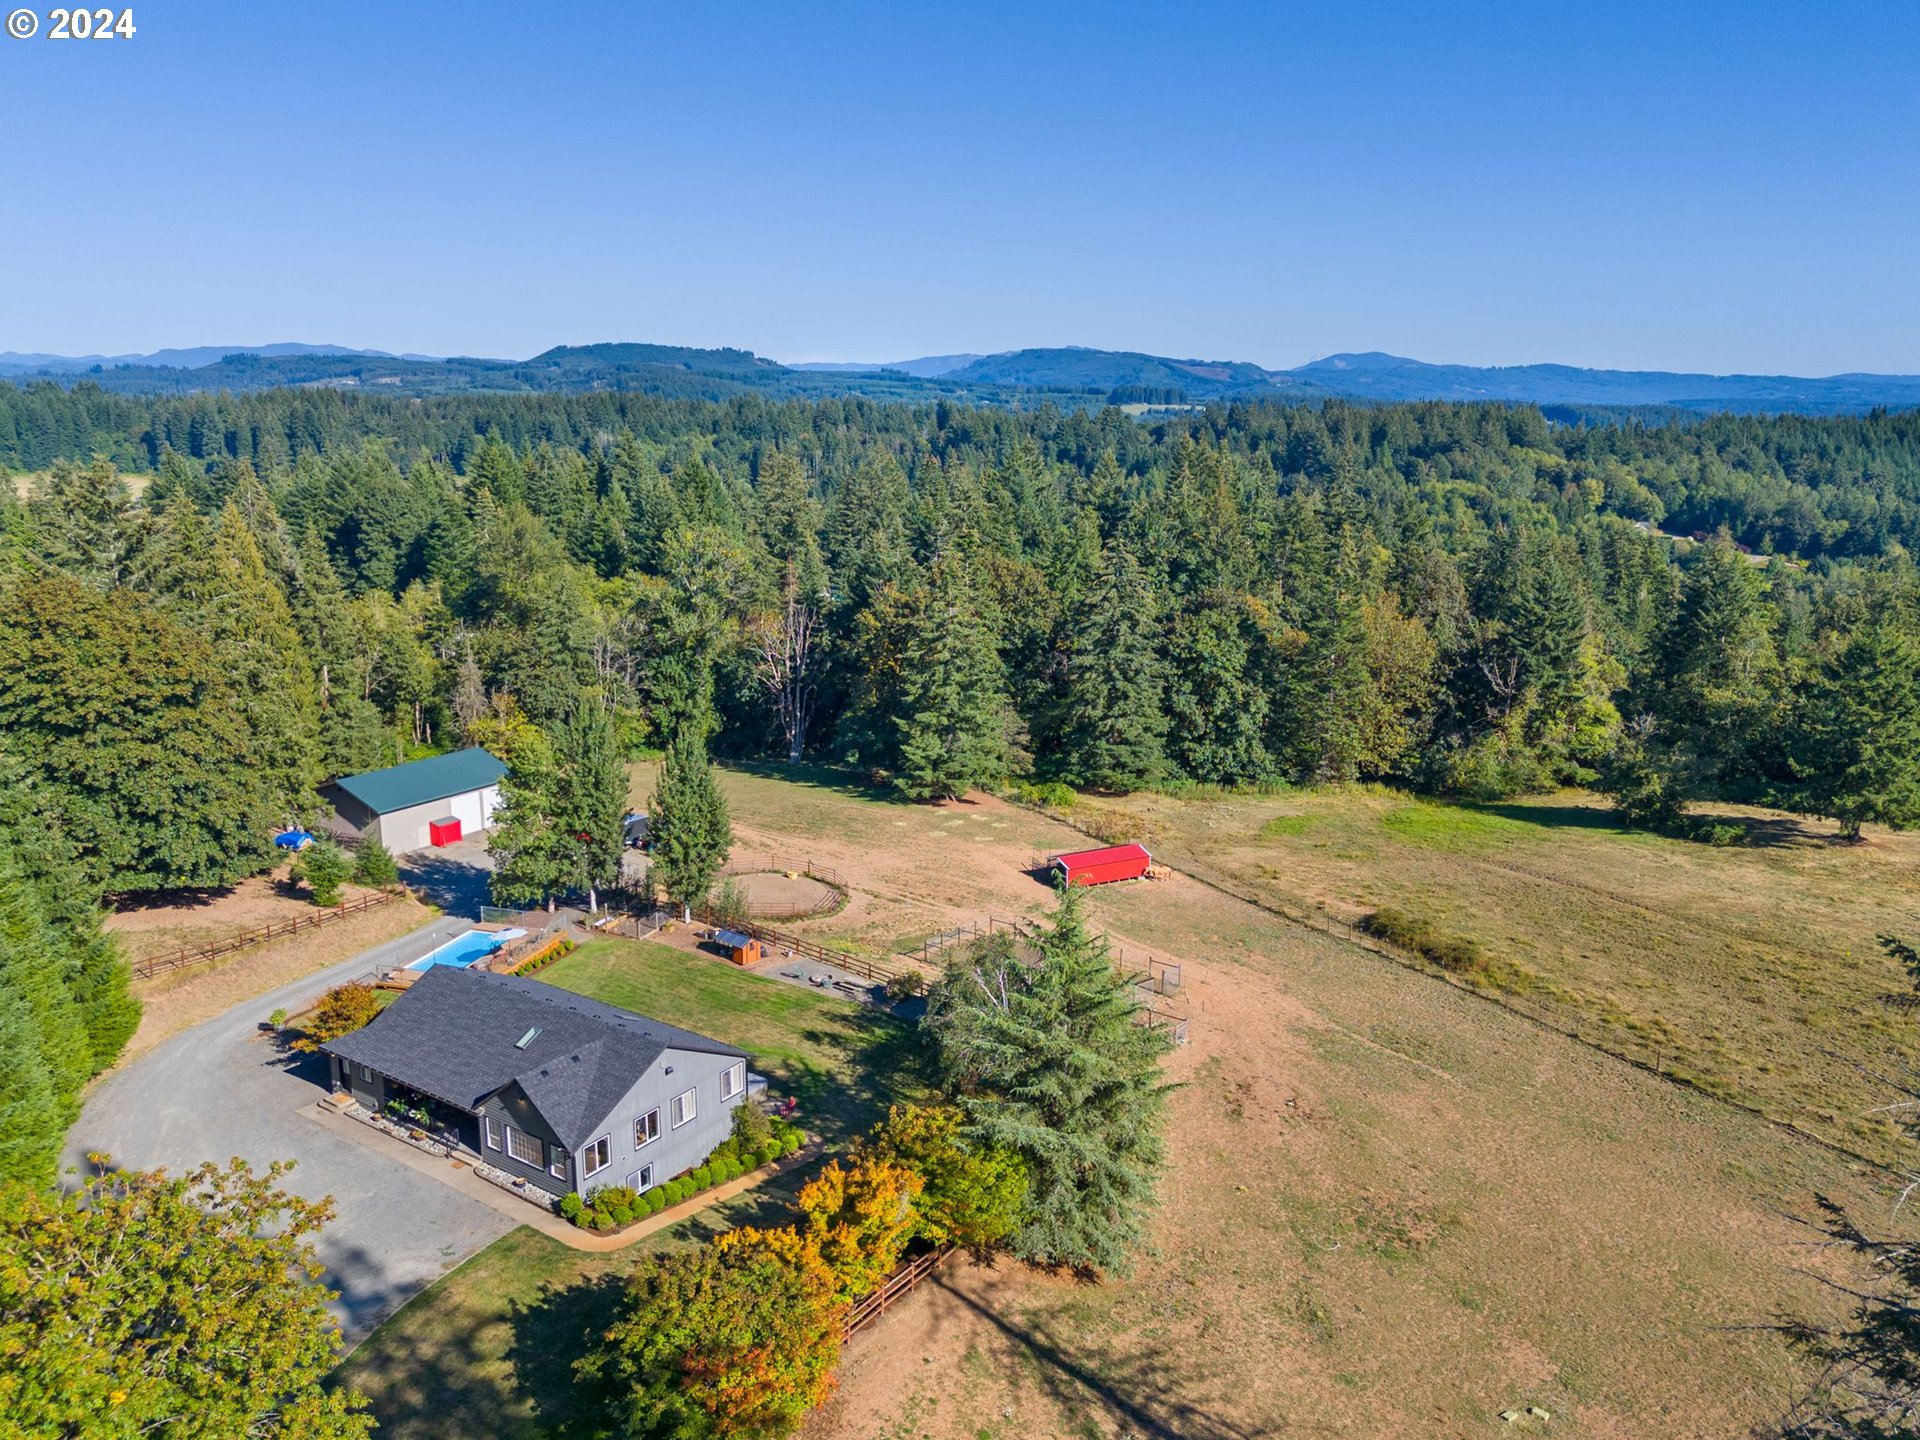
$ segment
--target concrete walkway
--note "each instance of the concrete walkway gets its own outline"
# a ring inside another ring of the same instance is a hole
[[[97,1084],[69,1136],[66,1163],[78,1174],[90,1152],[104,1152],[122,1167],[181,1170],[238,1156],[260,1167],[277,1158],[299,1161],[286,1184],[305,1197],[333,1196],[338,1214],[315,1242],[349,1344],[354,1343],[418,1290],[516,1226],[516,1218],[409,1164],[316,1123],[306,1112],[325,1092],[325,1059],[287,1054],[261,1032],[260,1025],[276,1007],[296,1012],[332,985],[411,960],[472,925],[464,918],[449,917],[257,998],[169,1039]]]
[[[787,1171],[809,1163],[822,1152],[821,1141],[812,1140],[790,1155],[734,1180],[700,1192],[618,1232],[602,1233],[581,1229],[543,1206],[520,1198],[475,1174],[470,1164],[436,1156],[317,1102],[303,1111],[309,1119],[342,1137],[425,1174],[496,1210],[510,1220],[538,1230],[570,1248],[590,1252],[614,1252],[695,1215],[710,1206],[756,1188]]]

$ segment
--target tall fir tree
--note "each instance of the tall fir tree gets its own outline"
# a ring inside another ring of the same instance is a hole
[[[1154,645],[1160,627],[1155,598],[1136,561],[1124,545],[1114,543],[1102,550],[1091,587],[1077,609],[1067,661],[1061,723],[1058,734],[1060,776],[1071,784],[1112,791],[1132,790],[1161,776],[1166,765],[1165,669]]]
[[[698,728],[686,727],[667,746],[649,812],[652,879],[686,914],[693,905],[703,903],[733,844],[729,811],[708,757],[705,734]]]
[[[1028,1168],[1029,1184],[1012,1250],[1029,1261],[1125,1275],[1144,1244],[1164,1158],[1162,1131],[1167,1090],[1159,1065],[1169,1043],[1163,1032],[1143,1025],[1134,988],[1116,969],[1105,940],[1087,931],[1079,891],[1067,889],[1049,926],[1036,937],[1037,959],[1023,959],[1005,935],[956,962],[932,993],[924,1025],[935,1041],[945,1086],[966,1117],[969,1134],[979,1144],[1017,1154]]]
[[[252,742],[231,677],[203,639],[173,622],[131,590],[104,596],[64,576],[39,571],[0,586],[0,743],[45,803],[44,822],[66,834],[90,893],[222,885],[269,867],[274,857],[269,838],[278,815],[276,800],[253,764]]]
[[[554,799],[556,829],[570,845],[569,890],[587,893],[590,910],[597,910],[597,891],[619,882],[628,786],[605,696],[597,691],[584,691],[553,737],[557,771]]]
[[[1797,809],[1837,820],[1845,837],[1858,840],[1863,823],[1878,822],[1900,829],[1920,824],[1920,642],[1891,618],[1883,618],[1836,640],[1800,696],[1792,732],[1788,797]]]
[[[964,562],[957,556],[947,556],[934,565],[916,627],[904,658],[898,727],[899,751],[895,788],[914,799],[954,798],[979,785],[1005,777],[1011,762],[1010,715],[1004,671],[990,631],[980,614]]]
[[[23,1073],[0,1093],[0,1153],[14,1169],[0,1172],[0,1180],[14,1179],[42,1187],[52,1182],[65,1131],[77,1115],[79,1090],[95,1071],[94,1046],[84,1011],[68,985],[69,958],[60,937],[46,919],[41,897],[9,855],[0,854],[0,996],[0,1070],[19,1064]]]
[[[488,848],[494,864],[488,883],[494,903],[510,907],[551,906],[554,897],[566,890],[576,872],[574,841],[560,826],[556,796],[559,788],[558,761],[544,739],[542,744],[525,746],[500,783],[501,801],[495,812],[488,833]]]

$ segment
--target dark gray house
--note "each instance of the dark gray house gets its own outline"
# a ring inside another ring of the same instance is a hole
[[[532,979],[435,965],[365,1028],[329,1043],[334,1084],[373,1110],[395,1098],[434,1114],[436,1130],[450,1131],[484,1161],[553,1195],[621,1183],[642,1191],[699,1165],[731,1132],[733,1109],[749,1096],[746,1053],[714,1040]]]

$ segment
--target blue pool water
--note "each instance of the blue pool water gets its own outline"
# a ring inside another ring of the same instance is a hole
[[[412,970],[425,970],[437,965],[465,968],[527,932],[518,928],[494,932],[470,930],[446,942],[406,968]]]

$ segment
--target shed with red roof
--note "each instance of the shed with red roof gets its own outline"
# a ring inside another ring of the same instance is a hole
[[[1059,854],[1050,858],[1050,865],[1056,874],[1064,877],[1067,884],[1075,886],[1095,885],[1145,877],[1152,863],[1150,853],[1140,844],[1130,843],[1092,850]]]

